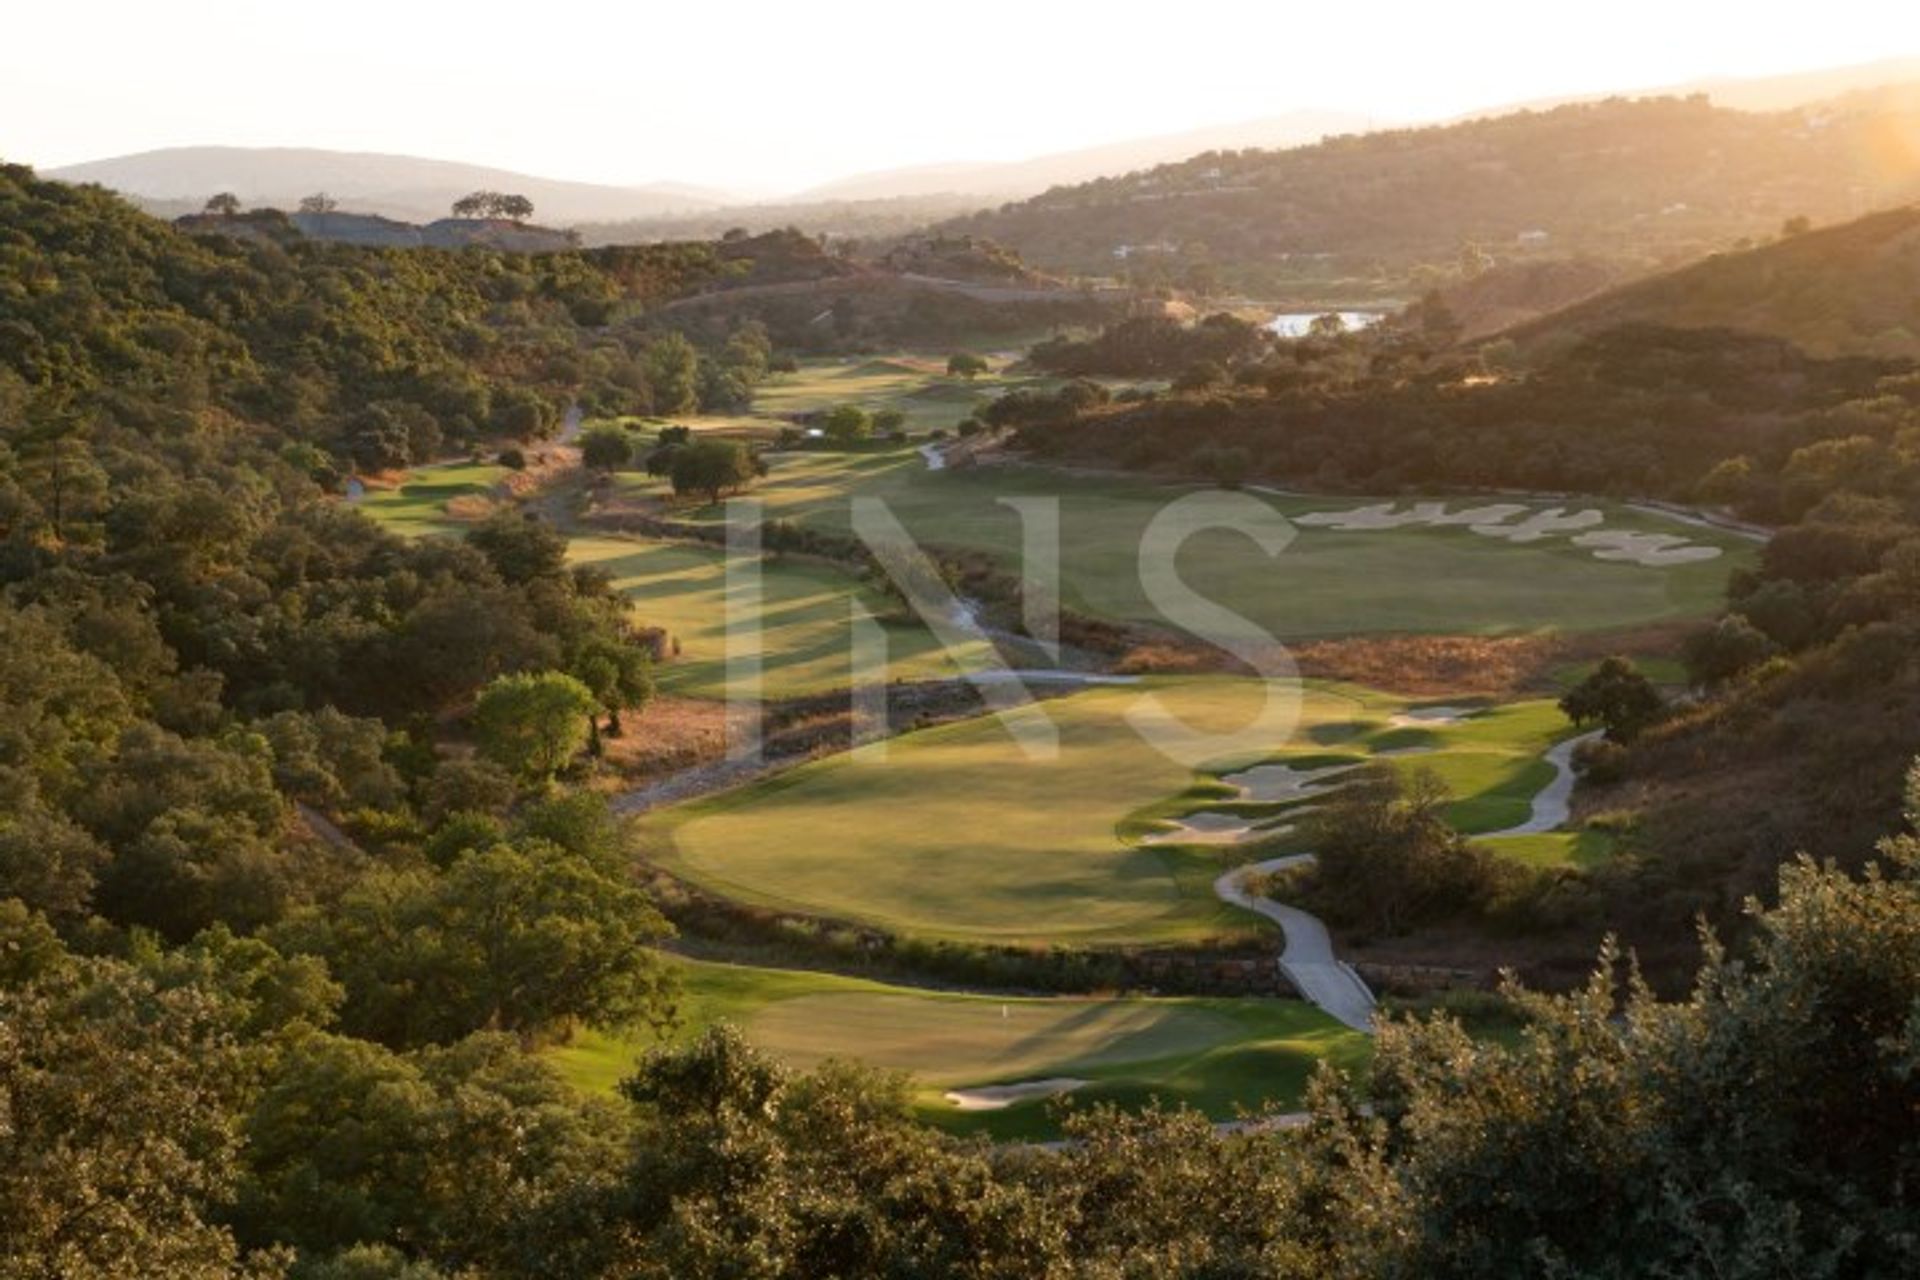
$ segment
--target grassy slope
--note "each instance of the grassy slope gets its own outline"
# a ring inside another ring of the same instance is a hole
[[[1599,502],[1579,500],[1568,505],[1603,509],[1610,528],[1677,533],[1724,548],[1717,560],[1663,568],[1602,561],[1558,537],[1524,545],[1481,537],[1463,528],[1344,532],[1302,526],[1288,549],[1270,560],[1248,539],[1222,530],[1196,536],[1179,552],[1177,567],[1191,587],[1240,611],[1284,639],[1389,632],[1498,633],[1540,629],[1599,630],[1709,614],[1720,604],[1727,575],[1753,555],[1750,543]],[[929,473],[915,453],[903,453],[799,453],[777,457],[772,476],[755,491],[770,516],[844,530],[850,525],[848,494],[879,496],[917,537],[930,545],[981,548],[1016,566],[1021,533],[1017,514],[998,498],[1057,495],[1061,500],[1065,587],[1069,605],[1119,619],[1158,621],[1139,584],[1139,548],[1149,521],[1181,490],[1133,480],[1061,476],[1041,469],[1002,467]],[[1359,506],[1367,499],[1257,496],[1286,515]],[[716,520],[717,511],[695,512],[687,518]]]
[[[931,992],[817,973],[680,960],[685,987],[683,1039],[721,1020],[738,1024],[754,1042],[799,1067],[837,1056],[910,1072],[917,1078],[916,1103],[923,1118],[952,1130],[1024,1138],[1052,1136],[1046,1102],[1025,1102],[999,1112],[960,1112],[942,1098],[943,1089],[1066,1075],[1094,1081],[1075,1097],[1143,1102],[1150,1096],[1196,1106],[1221,1119],[1266,1101],[1296,1106],[1312,1068],[1323,1059],[1351,1069],[1365,1065],[1368,1040],[1299,1002],[1261,999],[1007,998]],[[605,1092],[628,1071],[648,1041],[588,1032],[551,1055],[566,1076],[581,1088]]]
[[[727,620],[725,557],[718,547],[625,537],[579,537],[570,543],[573,562],[603,566],[634,602],[635,621],[663,627],[682,643],[681,657],[656,672],[661,687],[670,692],[703,697],[724,697]],[[880,597],[834,566],[789,560],[761,561],[761,628],[758,643],[747,642],[747,651],[760,653],[764,674],[763,694],[771,699],[820,693],[848,686],[852,607],[857,600],[876,616],[886,608]],[[959,669],[928,631],[921,626],[887,625],[890,679],[924,679],[955,675]]]
[[[883,759],[832,758],[751,787],[654,815],[645,826],[650,853],[659,863],[715,892],[758,904],[871,924],[913,935],[997,943],[1107,945],[1175,942],[1254,932],[1266,926],[1218,902],[1210,884],[1223,866],[1255,856],[1251,847],[1140,844],[1161,819],[1204,809],[1278,818],[1280,810],[1225,801],[1226,788],[1162,755],[1133,732],[1125,715],[1148,690],[1184,720],[1222,730],[1247,722],[1260,694],[1256,682],[1211,677],[1090,690],[1044,704],[1061,737],[1058,759],[1033,761],[992,718],[950,725],[894,740]],[[1431,769],[1455,795],[1448,819],[1468,834],[1501,830],[1526,820],[1532,797],[1552,776],[1540,755],[1570,729],[1550,701],[1506,704],[1452,725],[1393,727],[1389,718],[1404,705],[1362,690],[1311,685],[1303,701],[1300,732],[1288,743],[1247,743],[1208,766],[1224,773],[1262,758],[1309,764],[1382,759],[1403,770]],[[1606,855],[1605,843],[1580,832],[1507,841],[1504,851],[1536,864],[1586,864]],[[1261,855],[1304,847],[1296,831],[1260,846]],[[1420,754],[1375,756],[1411,746],[1428,748]]]
[[[657,858],[670,869],[729,896],[834,917],[867,921],[917,935],[1015,943],[1118,943],[1172,941],[1258,930],[1260,922],[1220,904],[1209,887],[1220,866],[1215,856],[1198,852],[1125,846],[1115,827],[1142,804],[1185,788],[1192,773],[1139,738],[1124,718],[1144,690],[1119,687],[1088,690],[1021,714],[1046,714],[1058,728],[1060,751],[1054,760],[1029,760],[996,719],[985,718],[914,733],[891,742],[883,760],[837,757],[798,769],[759,785],[670,811],[651,820]],[[1264,695],[1253,681],[1216,678],[1155,682],[1150,686],[1168,708],[1194,726],[1221,733],[1247,724]],[[1307,692],[1302,716],[1310,722],[1351,716],[1360,704],[1354,697],[1315,687]]]
[[[1555,343],[1627,323],[1649,323],[1682,328],[1727,327],[1784,338],[1817,355],[1869,354],[1912,357],[1920,354],[1920,316],[1912,302],[1920,288],[1920,206],[1879,212],[1743,252],[1717,254],[1679,270],[1628,284],[1510,331],[1523,345]]]

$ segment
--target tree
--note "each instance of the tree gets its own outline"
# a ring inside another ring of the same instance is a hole
[[[583,464],[593,470],[609,473],[631,465],[634,453],[632,436],[624,427],[610,423],[598,425],[583,433],[580,443]]]
[[[498,216],[504,217],[516,223],[520,223],[531,217],[534,211],[534,205],[526,196],[518,194],[505,194],[498,197],[492,205],[493,212]]]
[[[517,585],[559,576],[564,569],[567,550],[567,539],[535,513],[503,508],[469,531],[468,544],[480,552],[507,583]]]
[[[647,652],[638,645],[616,636],[596,634],[580,644],[570,658],[567,669],[593,693],[599,707],[609,718],[608,733],[617,738],[622,732],[621,714],[624,710],[640,708],[653,694],[651,665]],[[592,732],[597,736],[596,720]]]
[[[689,340],[676,329],[653,339],[646,352],[646,375],[653,394],[655,412],[664,415],[683,415],[696,413],[699,408],[699,355]]]
[[[985,358],[970,352],[957,352],[950,356],[946,368],[948,377],[959,377],[970,381],[990,371],[990,364]]]
[[[1589,675],[1559,700],[1560,710],[1577,725],[1600,724],[1609,740],[1623,745],[1631,742],[1666,715],[1666,703],[1654,686],[1626,657],[1609,656]]]
[[[299,211],[304,214],[327,214],[335,211],[338,207],[338,202],[324,192],[318,192],[302,198],[299,203]]]
[[[1184,369],[1172,383],[1172,389],[1179,393],[1203,392],[1220,386],[1227,381],[1227,372],[1217,361],[1204,360],[1196,362]]]
[[[756,474],[753,458],[744,444],[735,440],[704,439],[676,448],[670,462],[670,479],[676,495],[704,494],[709,502],[718,502],[724,494],[743,489],[750,485]]]
[[[484,216],[500,197],[497,193],[480,189],[454,201],[450,209],[455,218],[475,218]]]
[[[1310,878],[1313,901],[1330,917],[1388,936],[1435,921],[1481,914],[1488,907],[1506,869],[1520,870],[1471,844],[1445,820],[1444,811],[1451,798],[1436,774],[1422,769],[1406,780],[1390,767],[1372,767],[1346,776],[1331,798],[1308,819],[1316,862]]]
[[[1683,643],[1682,656],[1692,683],[1703,688],[1715,688],[1758,666],[1777,651],[1773,642],[1741,614],[1731,613],[1720,619],[1713,627],[1694,633]]]
[[[852,445],[869,438],[873,429],[872,421],[866,411],[854,404],[842,404],[829,411],[823,421],[823,429],[827,438],[834,443],[843,447]]]
[[[235,194],[228,192],[222,192],[211,197],[206,201],[203,212],[207,214],[228,218],[235,216],[241,211],[241,202]]]
[[[874,435],[887,439],[896,439],[904,433],[906,422],[906,415],[903,411],[893,408],[884,408],[874,412],[871,417],[871,429]]]
[[[587,718],[599,706],[591,691],[576,678],[558,671],[504,675],[491,682],[476,701],[472,722],[482,753],[528,783],[544,785],[585,746],[589,735]]]
[[[41,945],[43,973],[23,984],[0,983],[0,1223],[0,1274],[104,1280],[124,1276],[166,1276],[205,1280],[265,1272],[244,1267],[221,1210],[239,1170],[242,1139],[236,1119],[249,1075],[245,1051],[232,1036],[233,1009],[216,994],[183,986],[169,990],[127,965],[64,956]],[[15,938],[0,937],[0,958],[16,955]]]

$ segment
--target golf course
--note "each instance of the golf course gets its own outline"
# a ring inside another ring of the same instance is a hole
[[[1271,947],[1277,957],[1295,912],[1252,909],[1218,887],[1239,866],[1281,864],[1312,852],[1308,814],[1362,766],[1429,771],[1447,791],[1446,821],[1503,858],[1549,873],[1592,871],[1613,857],[1614,837],[1566,821],[1566,758],[1575,730],[1550,697],[1495,703],[1471,696],[1411,698],[1340,682],[1197,674],[1066,682],[1010,711],[911,729],[874,746],[731,780],[640,814],[629,830],[635,855],[702,892],[737,904],[934,943],[1023,948]],[[1756,549],[1746,536],[1622,504],[1585,498],[1310,495],[1259,489],[1228,492],[1101,473],[1066,473],[1017,461],[943,467],[933,435],[1022,379],[999,364],[978,383],[949,378],[932,355],[808,363],[763,385],[752,414],[691,419],[684,426],[767,450],[747,508],[676,498],[666,480],[629,467],[602,481],[593,500],[717,533],[742,511],[834,535],[851,533],[855,500],[877,500],[924,548],[984,555],[1017,575],[1026,541],[1018,506],[1058,504],[1063,604],[1115,624],[1165,624],[1142,579],[1156,557],[1194,591],[1285,641],[1404,634],[1480,636],[1602,632],[1708,616]],[[911,1075],[915,1113],[941,1128],[1019,1140],[1057,1135],[1057,1100],[1187,1103],[1220,1120],[1265,1104],[1294,1108],[1315,1065],[1365,1066],[1371,993],[1337,1019],[1308,1002],[1261,997],[1045,996],[926,989],[837,974],[678,958],[684,1039],[723,1021],[796,1067],[844,1056]],[[686,699],[724,700],[743,663],[758,671],[753,697],[772,703],[845,691],[855,679],[855,630],[884,637],[887,683],[952,680],[996,660],[984,633],[951,653],[880,584],[825,556],[767,552],[732,564],[719,540],[634,532],[589,518],[568,530],[570,563],[599,570],[630,603],[632,622],[666,633],[655,686]],[[361,496],[367,514],[407,536],[453,534],[499,496],[502,467],[449,463]],[[844,403],[903,412],[909,442],[770,449],[782,424]],[[656,1038],[588,1030],[551,1056],[580,1088],[607,1091]],[[1251,505],[1285,519],[1275,555],[1235,529]],[[1198,512],[1184,540],[1157,536],[1154,522],[1176,498]],[[643,447],[665,419],[622,421]],[[1583,672],[1567,666],[1547,678],[1568,688]]]
[[[1421,708],[1367,690],[1311,682],[1299,687],[1292,735],[1282,741],[1233,740],[1265,701],[1266,689],[1257,681],[1211,676],[1086,689],[1014,713],[1051,722],[1059,745],[1053,758],[1031,760],[1010,728],[991,716],[915,732],[890,741],[884,754],[841,755],[780,774],[772,779],[648,816],[640,829],[649,860],[712,892],[762,906],[866,924],[909,936],[998,944],[1152,945],[1261,935],[1266,926],[1217,899],[1211,884],[1224,865],[1301,848],[1301,833],[1286,819],[1313,795],[1245,799],[1233,778],[1276,765],[1335,773],[1374,761],[1433,771],[1454,796],[1447,818],[1463,832],[1503,831],[1525,821],[1532,800],[1555,772],[1540,756],[1572,729],[1550,702],[1520,703],[1420,720]],[[1197,772],[1184,768],[1136,731],[1129,718],[1146,696],[1191,729],[1223,735],[1220,755]],[[1538,839],[1520,855],[1536,864],[1554,860],[1550,839]]]
[[[1368,526],[1366,521],[1314,523],[1381,502],[1363,497],[1324,498],[1272,493],[1214,493],[1205,499],[1231,520],[1250,497],[1293,521],[1293,535],[1279,554],[1270,557],[1246,535],[1226,529],[1201,530],[1179,547],[1173,561],[1185,583],[1285,640],[1384,633],[1505,634],[1550,628],[1570,632],[1607,630],[1705,615],[1718,605],[1728,573],[1750,562],[1754,544],[1730,532],[1688,525],[1656,513],[1595,500],[1513,500],[1503,522]],[[1018,572],[1022,543],[1021,516],[1009,500],[1058,500],[1064,604],[1121,622],[1164,623],[1141,586],[1142,548],[1150,525],[1171,500],[1199,490],[1130,478],[1078,475],[1019,465],[929,469],[914,449],[849,452],[810,450],[769,455],[770,476],[751,492],[767,517],[845,534],[851,527],[852,498],[877,498],[923,546],[987,551],[1009,572]],[[1601,557],[1610,546],[1581,544],[1596,537],[1670,538],[1702,551],[1702,558],[1661,565]],[[719,522],[721,509],[681,506],[675,519]],[[665,497],[664,485],[634,476],[629,491]],[[1593,521],[1561,532],[1552,526],[1555,511]],[[1441,504],[1469,514],[1488,505],[1478,498]],[[1521,537],[1492,535],[1501,524]]]

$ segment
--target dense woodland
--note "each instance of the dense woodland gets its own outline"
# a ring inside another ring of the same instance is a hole
[[[603,577],[565,567],[561,540],[538,521],[500,517],[460,541],[401,541],[327,495],[340,468],[544,432],[571,399],[614,408],[701,401],[711,369],[732,376],[766,351],[750,328],[680,337],[655,307],[726,272],[725,245],[522,258],[190,237],[96,192],[55,186],[0,170],[0,1032],[0,1277],[292,1276],[307,1280],[544,1276],[1478,1276],[1521,1268],[1552,1275],[1899,1276],[1920,1248],[1915,1073],[1920,1047],[1920,843],[1894,834],[1873,877],[1791,864],[1772,910],[1752,916],[1737,959],[1714,950],[1690,1001],[1655,1005],[1610,952],[1585,992],[1521,1001],[1527,1025],[1512,1048],[1472,1042],[1449,1020],[1384,1030],[1367,1097],[1324,1079],[1304,1130],[1219,1137],[1199,1115],[1085,1113],[1058,1152],[953,1141],[909,1120],[902,1081],[847,1066],[792,1073],[724,1031],[637,1063],[617,1102],[576,1095],[534,1051],[578,1026],[666,1022],[674,995],[653,950],[668,928],[630,876],[619,832],[599,802],[553,781],[566,757],[648,694],[643,648]],[[1004,413],[1051,456],[1122,441],[1132,464],[1177,466],[1210,441],[1265,473],[1358,482],[1553,483],[1714,491],[1752,514],[1793,523],[1734,603],[1762,638],[1702,649],[1702,677],[1733,692],[1635,744],[1635,756],[1768,733],[1809,733],[1910,682],[1916,383],[1904,365],[1811,359],[1773,340],[1637,331],[1592,339],[1535,373],[1467,392],[1442,375],[1399,378],[1352,339],[1328,335],[1286,351],[1223,324],[1192,354],[1219,367],[1153,404],[1111,405],[1084,384]],[[1885,832],[1920,821],[1890,724],[1870,759],[1847,759]],[[1414,462],[1358,426],[1382,395],[1434,440]],[[1493,445],[1532,472],[1456,472]],[[1632,448],[1582,448],[1613,429],[1640,430]]]

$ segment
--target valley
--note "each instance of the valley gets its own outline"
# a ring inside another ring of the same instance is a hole
[[[1611,9],[1580,29],[1496,6],[1369,15],[1200,3],[1180,13],[577,5],[512,16],[408,9],[169,14],[101,2],[22,15],[31,74],[0,81],[15,142],[57,168],[0,162],[0,1280],[1209,1280],[1906,1278],[1920,1237],[1920,142],[1920,62],[1884,56],[1895,25],[1848,0],[1798,16]]]

